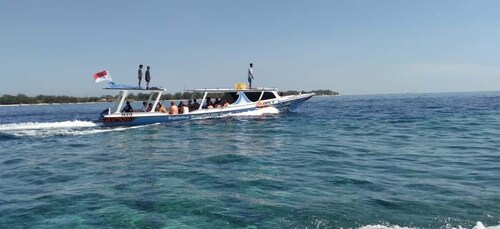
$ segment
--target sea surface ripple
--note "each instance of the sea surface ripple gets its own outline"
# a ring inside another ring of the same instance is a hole
[[[102,110],[113,105],[108,103],[0,107],[0,228],[365,228],[500,228],[500,92],[475,93],[413,94],[358,96],[314,97],[292,113],[251,117],[232,117],[132,127],[107,128],[93,122]]]

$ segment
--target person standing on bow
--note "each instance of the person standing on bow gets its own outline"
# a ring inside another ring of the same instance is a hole
[[[253,63],[250,63],[249,65],[248,72],[248,76],[249,88],[252,88],[252,80],[254,79],[253,72]]]
[[[146,84],[146,89],[149,89],[149,85],[151,77],[150,76],[150,66],[147,66],[147,69],[145,73],[145,79],[147,86]]]
[[[138,87],[141,88],[142,73],[142,69],[143,65],[141,64],[139,65],[138,74]]]

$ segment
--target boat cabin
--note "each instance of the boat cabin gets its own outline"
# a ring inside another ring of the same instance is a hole
[[[274,88],[254,88],[250,89],[200,89],[186,90],[192,93],[192,98],[193,100],[195,95],[201,94],[203,95],[198,110],[203,108],[205,106],[204,104],[208,98],[212,98],[216,97],[226,101],[232,105],[255,103],[262,100],[266,100],[279,98],[278,89]]]
[[[154,112],[156,107],[160,101],[161,97],[166,90],[167,89],[161,88],[151,89],[129,88],[105,88],[105,90],[111,90],[120,91],[118,98],[118,99],[115,104],[115,107],[109,111],[110,114],[115,113],[121,113],[121,112],[123,108],[127,97],[130,93],[132,91],[137,91],[141,93],[150,93],[148,100],[147,101],[146,100],[147,104],[153,103],[153,108],[150,112]]]
[[[240,89],[233,89],[229,88],[225,89],[218,89],[199,89],[187,90],[187,92],[191,92],[192,94],[191,100],[198,99],[201,94],[201,100],[198,107],[190,111],[200,110],[207,107],[206,103],[207,99],[219,98],[223,101],[226,101],[230,107],[255,103],[259,101],[280,98],[277,88],[262,88]],[[110,109],[108,114],[122,113],[122,109],[124,108],[128,95],[132,92],[145,93],[150,93],[146,104],[152,104],[153,109],[147,112],[155,112],[155,109],[160,102],[162,96],[167,90],[163,88],[147,89],[143,89],[131,87],[132,88],[105,88],[105,90],[110,90],[119,91],[118,99],[115,104],[114,108]]]

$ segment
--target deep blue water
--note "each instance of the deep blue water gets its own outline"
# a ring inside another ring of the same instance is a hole
[[[135,127],[103,128],[91,122],[110,104],[86,104],[0,107],[0,228],[382,228],[484,228],[500,228],[500,92],[483,93],[419,94],[360,96],[315,97],[305,103],[296,112],[262,117],[239,117],[193,121]]]

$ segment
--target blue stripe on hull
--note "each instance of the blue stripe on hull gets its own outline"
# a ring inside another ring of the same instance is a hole
[[[199,119],[218,118],[224,116],[246,112],[255,110],[260,109],[254,107],[235,111],[219,111],[207,113],[197,114],[196,113],[192,114],[169,115],[155,116],[151,116],[133,117],[133,120],[126,122],[122,121],[121,117],[117,117],[115,121],[102,122],[104,126],[127,126],[144,125],[158,123],[163,123],[177,121],[194,120]],[[114,118],[107,118],[112,120]]]

